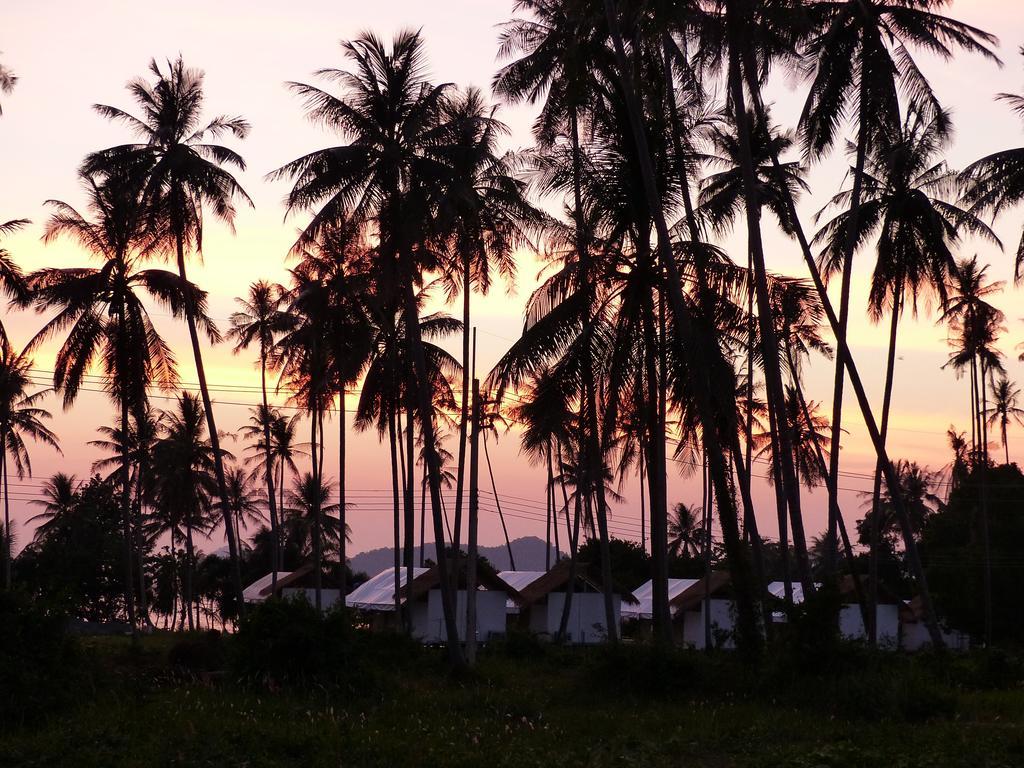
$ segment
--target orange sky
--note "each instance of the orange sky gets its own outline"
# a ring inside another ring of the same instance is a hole
[[[123,85],[132,76],[143,74],[150,57],[184,56],[187,63],[206,69],[209,111],[243,114],[254,124],[250,138],[237,145],[250,166],[240,177],[256,208],[239,212],[235,236],[217,224],[207,229],[205,264],[190,274],[210,292],[211,313],[224,325],[236,297],[258,278],[284,279],[282,258],[302,219],[283,221],[283,185],[264,182],[264,173],[334,138],[305,122],[299,102],[282,87],[285,80],[309,80],[315,68],[342,65],[337,41],[369,28],[386,37],[402,27],[422,28],[435,79],[487,87],[495,68],[496,25],[510,16],[511,0],[384,0],[374,3],[307,1],[300,3],[181,0],[172,10],[146,3],[13,0],[5,4],[0,40],[3,62],[22,78],[14,95],[4,97],[0,129],[0,220],[28,217],[36,224],[5,243],[27,270],[45,265],[80,265],[87,258],[67,242],[44,247],[39,241],[46,198],[81,202],[74,171],[86,152],[122,141],[127,134],[90,111],[94,101],[130,107]],[[997,91],[1024,91],[1024,67],[1016,51],[1024,42],[1024,19],[1018,0],[962,0],[953,4],[952,15],[1000,35],[1003,70],[977,59],[960,58],[954,66],[922,57],[922,65],[956,120],[957,137],[948,159],[957,168],[991,151],[1022,144],[1024,128],[1005,107],[991,101]],[[908,317],[901,333],[890,453],[939,468],[946,463],[945,431],[950,422],[968,428],[966,383],[939,368],[946,359],[945,332],[928,312],[915,321]],[[33,453],[35,477],[12,485],[14,519],[22,521],[42,479],[59,469],[85,475],[95,454],[87,445],[97,425],[113,420],[113,409],[101,393],[85,392],[72,412],[62,412],[58,402],[51,402],[65,455],[38,448]],[[372,434],[351,437],[349,480],[359,502],[350,515],[356,551],[390,543],[385,449]],[[518,455],[518,437],[509,433],[491,451],[512,535],[543,535],[543,477]],[[523,300],[534,283],[537,266],[526,259],[512,294],[499,287],[487,298],[474,297],[482,369],[488,369],[519,332]],[[1016,210],[999,221],[995,228],[1010,250],[1003,254],[988,244],[965,243],[961,255],[978,254],[1009,287],[996,303],[1006,311],[1009,329],[1003,344],[1010,378],[1024,382],[1014,347],[1024,336],[1019,290],[1012,288],[1012,260],[1024,214]],[[258,378],[248,359],[234,357],[225,345],[208,351],[208,379],[219,386],[217,415],[220,428],[233,433],[245,418]],[[852,335],[855,355],[871,394],[880,395],[887,329],[872,326],[863,315],[871,252],[858,255]],[[842,500],[850,513],[859,505],[872,462],[852,398],[849,402]],[[808,179],[815,194],[800,205],[806,221],[842,183],[843,162],[834,158],[813,168]],[[778,123],[792,125],[803,97],[803,86],[779,79],[770,90]],[[803,276],[799,249],[771,230],[765,235],[772,269]],[[620,536],[639,536],[635,482],[624,490],[628,503],[616,511],[611,529]],[[832,364],[816,358],[806,372],[811,399],[829,403]],[[160,316],[162,330],[179,352],[182,381],[196,381],[183,328]],[[510,148],[529,145],[530,109],[518,108],[502,112],[511,127]],[[39,316],[9,313],[4,320],[16,344],[25,342],[40,325]],[[671,499],[699,503],[699,485],[671,475]],[[816,493],[806,507],[809,530],[823,525],[822,497]],[[759,487],[764,532],[774,535],[769,490]],[[481,522],[484,542],[495,543],[501,534],[495,515],[487,514]],[[742,232],[724,240],[734,255],[742,254]],[[1010,436],[1011,457],[1024,443],[1024,429]],[[45,351],[35,364],[41,372],[53,367]]]

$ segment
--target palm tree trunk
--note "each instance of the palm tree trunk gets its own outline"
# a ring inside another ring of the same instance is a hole
[[[567,634],[572,602],[577,574],[578,558],[578,548],[581,512],[581,493],[577,490],[574,503],[573,523],[569,545],[570,549],[569,577],[566,586],[565,600],[555,641],[559,643],[565,642]]]
[[[878,560],[880,540],[880,496],[882,476],[880,462],[877,462],[873,485],[871,514],[869,564],[869,609],[868,642],[871,647],[877,647],[878,577]],[[881,439],[884,445],[887,435],[893,385],[897,334],[902,301],[903,283],[901,279],[893,289],[893,302],[886,370],[881,421]]]
[[[183,607],[187,621],[188,631],[195,630],[194,619],[194,598],[193,593],[195,560],[194,555],[194,541],[193,541],[191,520],[187,519],[185,526],[186,559],[183,588],[184,592],[182,599]],[[187,514],[191,517],[191,512]]]
[[[786,206],[807,268],[837,344],[837,353],[842,359],[865,424],[882,468],[885,481],[894,500],[896,514],[899,521],[905,546],[906,559],[918,585],[926,625],[934,648],[941,651],[946,647],[936,616],[926,575],[920,558],[909,515],[899,496],[899,481],[881,438],[864,385],[846,339],[839,332],[839,321],[820,274],[793,200],[787,192],[785,199]],[[766,112],[756,81],[752,81],[755,107],[762,118],[766,118]],[[771,159],[774,172],[781,177],[782,169],[777,153],[773,151]]]
[[[583,407],[582,417],[586,425],[584,442],[581,447],[591,475],[597,500],[597,518],[602,586],[609,642],[617,642],[617,628],[615,624],[606,502],[603,479],[603,459],[596,401],[596,390],[593,373],[591,344],[588,338],[581,359],[583,391],[581,399]],[[592,288],[590,272],[590,259],[584,233],[581,182],[582,176],[582,163],[577,112],[574,107],[571,112],[570,123],[573,159],[573,182],[575,235],[583,290],[587,291],[587,318],[584,332],[589,334],[592,324]]]
[[[728,471],[718,432],[719,425],[715,414],[727,413],[716,400],[710,382],[698,377],[695,393],[700,421],[703,426],[719,508],[723,537],[732,567],[733,585],[737,592],[737,623],[738,645],[750,659],[759,655],[762,642],[756,606],[759,600],[752,580],[746,553],[740,540],[739,525],[728,479]],[[605,11],[613,41],[618,70],[625,95],[647,201],[653,214],[658,236],[659,259],[667,280],[673,317],[677,326],[681,346],[695,365],[694,370],[702,370],[701,364],[715,358],[709,355],[701,359],[714,338],[703,338],[695,332],[692,318],[683,293],[678,267],[671,251],[670,236],[656,186],[652,159],[647,143],[642,111],[630,75],[624,47],[611,0],[604,0]],[[703,307],[709,298],[706,294],[706,281],[699,276]],[[697,259],[698,270],[702,270],[702,264]]]
[[[138,464],[136,480],[135,547],[138,564],[139,610],[142,619],[149,628],[154,627],[150,614],[148,602],[148,593],[145,569],[145,537],[143,529],[143,512],[144,476],[143,461],[140,448],[140,458]]]
[[[987,412],[987,392],[986,381],[987,373],[984,361],[979,358],[981,406],[979,413],[982,426],[982,458],[980,470],[981,521],[984,557],[984,576],[983,580],[984,594],[984,626],[986,646],[991,646],[993,638],[992,571],[991,548],[991,540],[989,526],[988,483],[989,459],[988,453]]]
[[[767,398],[770,418],[774,412],[775,423],[770,425],[770,431],[776,437],[783,490],[788,507],[797,569],[806,596],[812,594],[814,587],[811,575],[800,505],[800,490],[796,482],[791,435],[785,408],[785,395],[779,362],[779,346],[771,310],[765,257],[761,233],[760,214],[761,202],[757,193],[757,185],[750,139],[749,117],[746,110],[739,53],[730,47],[729,84],[735,123],[738,133],[748,233],[753,261],[755,286]]]
[[[471,272],[470,255],[467,249],[462,255],[463,310],[462,351],[462,390],[460,396],[460,414],[455,506],[454,515],[454,528],[452,532],[452,542],[453,550],[456,554],[460,551],[466,450],[469,413],[469,404],[470,370],[471,366],[470,353]]]
[[[345,387],[343,383],[339,389],[339,593],[342,603],[342,607],[346,605],[345,600],[348,590],[347,544],[347,498],[346,475],[346,422],[345,399]]]
[[[712,537],[712,522],[714,494],[712,485],[707,482],[708,468],[706,458],[703,469],[704,483],[707,488],[704,510],[703,530],[704,548],[703,556],[704,562],[704,592],[703,596],[704,618],[704,636],[705,652],[709,652],[712,647],[710,584],[711,575]],[[706,449],[703,455],[707,456]]]
[[[9,492],[7,465],[7,430],[5,426],[0,429],[0,475],[3,481],[4,512],[3,547],[4,588],[9,591],[12,586],[12,561],[13,557],[12,546],[13,541],[10,523]]]
[[[393,506],[393,543],[394,547],[393,556],[394,584],[394,604],[396,629],[402,629],[405,625],[402,616],[402,609],[400,593],[401,577],[401,546],[399,478],[398,449],[398,441],[395,422],[395,411],[393,405],[388,405],[388,425],[391,467]]]
[[[412,381],[406,390],[405,451],[406,480],[404,488],[404,525],[403,564],[406,570],[406,583],[410,585],[413,579],[415,536],[415,413],[412,401],[414,397]]]
[[[408,247],[401,249],[402,272],[409,278],[404,281],[405,300],[404,315],[406,335],[410,348],[412,367],[412,377],[418,393],[418,404],[421,415],[421,434],[423,442],[429,483],[440,589],[446,630],[448,656],[451,664],[457,668],[463,667],[465,662],[459,638],[452,585],[449,580],[448,565],[445,555],[445,539],[441,505],[441,484],[440,463],[436,450],[433,416],[433,405],[424,350],[420,330],[418,310],[412,277],[414,273],[412,253]]]
[[[849,223],[845,238],[842,268],[838,334],[846,339],[849,312],[853,261],[856,248],[869,125],[869,116],[865,109],[860,109],[856,155],[849,210]],[[829,486],[826,573],[830,578],[836,571],[837,539],[836,535],[839,515],[838,493],[845,372],[841,358],[837,355],[834,376],[831,439],[828,473],[832,480]],[[865,101],[867,81],[862,72],[860,79],[861,104]]]
[[[266,374],[267,364],[267,351],[261,341],[260,352],[261,380],[263,434],[265,454],[265,482],[267,488],[272,547],[271,551],[272,589],[276,589],[277,575],[281,567],[280,551],[278,509],[275,499],[275,494],[273,474],[273,456],[271,446],[270,423],[269,419],[270,415],[267,390]]]
[[[132,631],[133,640],[137,640],[138,634],[135,609],[133,576],[132,572],[133,544],[131,518],[131,491],[129,447],[127,438],[129,426],[129,412],[128,401],[126,397],[121,397],[121,424],[122,444],[121,489],[122,521],[125,551],[124,564],[125,606],[127,619]]]
[[[665,453],[665,422],[661,419],[659,389],[660,378],[655,361],[657,338],[654,326],[653,307],[645,296],[643,319],[645,376],[647,385],[646,402],[646,413],[649,459],[652,571],[652,616],[656,641],[668,645],[672,643],[672,631],[668,592],[668,523],[667,500],[667,459]]]
[[[239,553],[232,526],[226,478],[215,418],[206,377],[196,320],[196,310],[190,294],[186,300],[185,313],[197,374],[214,461],[216,481],[229,553],[232,565],[232,576],[239,615],[244,616],[245,610]],[[175,221],[177,264],[180,277],[184,281],[188,280],[184,255],[184,238],[182,226]]]
[[[311,434],[311,468],[312,490],[310,501],[313,505],[313,525],[312,538],[314,566],[314,601],[316,610],[319,616],[322,610],[322,566],[323,556],[322,527],[320,495],[321,483],[318,465],[318,416],[315,398],[310,412]]]

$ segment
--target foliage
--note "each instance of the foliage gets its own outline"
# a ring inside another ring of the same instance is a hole
[[[1020,588],[1020,567],[1024,559],[1024,501],[1020,492],[1024,485],[1024,474],[1015,464],[987,468],[975,468],[964,482],[952,492],[946,505],[927,520],[922,539],[930,583],[934,590],[939,608],[951,626],[969,633],[975,638],[982,636],[984,623],[982,594],[984,558],[980,518],[982,473],[986,475],[992,564],[993,636],[997,642],[1024,643],[1024,593]]]
[[[6,725],[31,720],[76,701],[80,673],[78,647],[73,637],[68,635],[65,617],[59,613],[39,606],[22,593],[0,590],[0,692],[0,730]]]
[[[16,578],[19,584],[39,601],[55,607],[71,616],[90,621],[111,621],[123,617],[124,603],[123,582],[124,542],[121,531],[122,520],[116,483],[95,476],[76,491],[74,503],[35,540],[24,548],[15,561]]]

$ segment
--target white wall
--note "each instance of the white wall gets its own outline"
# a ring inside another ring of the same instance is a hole
[[[506,593],[502,591],[479,590],[476,595],[477,617],[477,640],[484,642],[506,633]],[[440,589],[433,589],[428,592],[424,613],[420,608],[425,601],[417,601],[413,614],[413,634],[426,643],[441,643],[447,640]],[[456,620],[460,641],[465,641],[466,610],[466,590],[459,590],[457,595]]]
[[[734,641],[733,634],[734,630],[733,603],[727,600],[711,598],[709,614],[711,625],[712,643],[717,645],[719,634],[728,633],[724,640],[718,647],[730,649],[734,647]],[[702,600],[699,609],[685,612],[683,619],[683,643],[698,649],[703,649],[705,645],[705,626],[704,603]]]
[[[880,648],[891,649],[897,649],[899,641],[899,609],[897,605],[883,604],[877,606],[876,622],[877,630],[877,643]],[[844,604],[840,612],[839,619],[839,627],[841,636],[847,639],[858,640],[866,640],[867,636],[862,617],[860,606],[856,604]]]
[[[904,622],[901,628],[900,649],[908,651],[916,651],[933,646],[926,624],[922,621]],[[939,627],[944,641],[948,649],[963,651],[969,650],[970,644],[969,637],[962,633]]]
[[[603,593],[574,593],[570,608],[566,642],[573,644],[592,644],[605,642],[607,638],[606,618]],[[559,628],[566,597],[565,592],[552,592],[543,603],[534,605],[531,614],[531,631],[555,635]],[[617,595],[613,595],[613,607],[617,629],[621,624],[621,598]]]

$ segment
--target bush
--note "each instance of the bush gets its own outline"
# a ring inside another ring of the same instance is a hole
[[[34,605],[25,595],[0,591],[0,723],[9,724],[28,721],[62,708],[70,703],[84,676],[76,641],[67,631],[65,617]]]
[[[207,632],[188,635],[177,641],[168,651],[168,663],[175,674],[193,677],[202,677],[225,669],[227,661],[227,649],[222,634],[214,629]]]
[[[321,615],[305,599],[293,600],[272,599],[248,611],[232,641],[231,666],[235,673],[244,679],[274,687],[282,685],[299,686],[343,687],[349,690],[371,690],[387,682],[388,677],[410,667],[422,652],[420,645],[407,637],[393,633],[353,629],[343,608]]]

